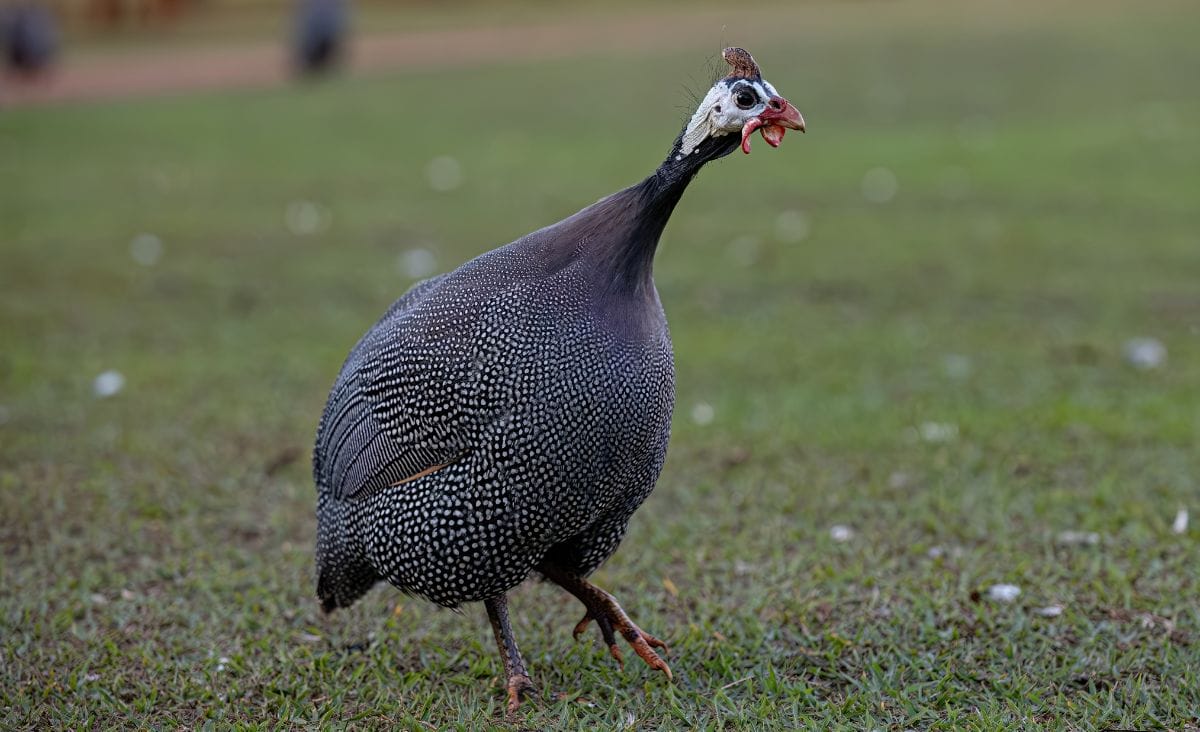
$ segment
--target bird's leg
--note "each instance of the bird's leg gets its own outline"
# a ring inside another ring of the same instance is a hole
[[[659,648],[668,651],[665,643],[642,630],[634,624],[612,595],[582,578],[564,570],[549,562],[544,562],[537,568],[547,579],[562,587],[582,602],[586,609],[585,615],[572,631],[576,640],[590,621],[595,621],[611,654],[623,668],[623,659],[615,638],[615,633],[620,633],[636,652],[649,666],[666,674],[669,680],[673,678],[669,665],[652,649]]]
[[[534,690],[511,630],[507,608],[507,597],[502,594],[484,602],[502,660],[506,677],[506,686],[508,697],[508,710],[510,714],[515,713],[523,697]]]

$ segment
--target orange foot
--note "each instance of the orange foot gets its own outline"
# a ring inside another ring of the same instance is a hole
[[[523,673],[514,673],[508,677],[506,686],[508,697],[507,711],[511,715],[516,713],[522,700],[529,694],[534,692],[535,688],[529,677]]]
[[[670,681],[674,677],[669,666],[653,649],[660,648],[666,653],[670,652],[664,642],[640,629],[628,616],[613,596],[590,583],[586,583],[591,590],[586,600],[581,597],[588,609],[573,631],[576,641],[585,630],[589,622],[595,621],[606,644],[619,665],[624,668],[623,657],[616,641],[614,631],[621,634],[639,656],[652,668],[664,672]]]

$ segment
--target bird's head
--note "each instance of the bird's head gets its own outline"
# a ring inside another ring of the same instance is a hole
[[[778,93],[773,86],[762,78],[758,65],[749,52],[741,48],[732,47],[724,49],[723,58],[733,68],[730,73],[716,82],[701,102],[682,134],[677,156],[681,158],[691,154],[707,139],[740,132],[743,153],[750,153],[750,135],[757,130],[771,147],[778,147],[787,129],[805,131],[805,122],[799,111]]]

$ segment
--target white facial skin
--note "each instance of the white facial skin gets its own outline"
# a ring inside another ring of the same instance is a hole
[[[698,107],[684,133],[678,159],[691,154],[704,139],[742,131],[744,124],[766,111],[768,99],[779,96],[773,86],[763,80],[736,79],[721,79],[713,86]]]

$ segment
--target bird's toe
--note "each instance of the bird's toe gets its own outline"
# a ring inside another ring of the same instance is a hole
[[[508,699],[507,710],[510,715],[514,714],[518,711],[521,701],[530,696],[536,693],[536,688],[529,677],[524,674],[514,674],[508,677],[506,686]]]

